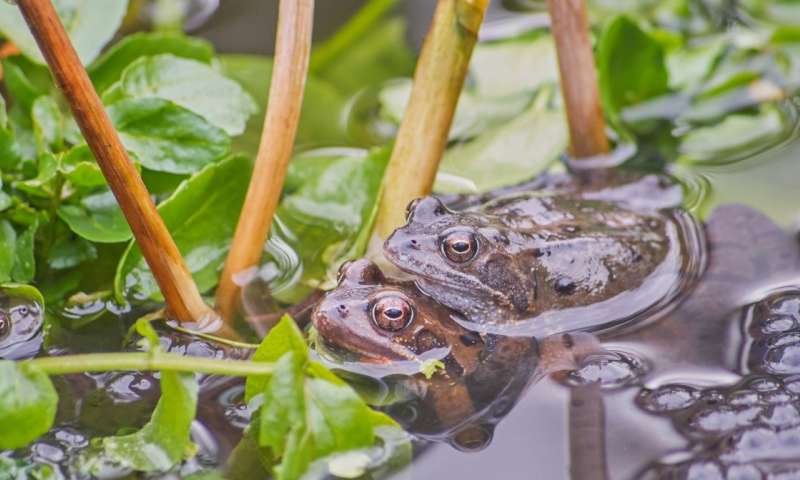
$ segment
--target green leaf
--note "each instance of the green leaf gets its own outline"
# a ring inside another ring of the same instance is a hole
[[[87,64],[95,58],[103,47],[113,36],[120,24],[127,10],[128,0],[54,0],[54,4],[74,47],[83,63]],[[16,45],[27,57],[41,64],[45,63],[36,43],[29,31],[25,22],[17,6],[2,2],[0,6],[0,31]]]
[[[46,94],[54,87],[49,72],[46,67],[36,64],[21,56],[13,56],[2,59],[3,75],[3,82],[14,101],[19,103],[21,110],[29,114],[35,100],[39,97]]]
[[[59,151],[63,148],[64,132],[64,118],[55,100],[50,96],[40,96],[34,101],[31,112],[33,124],[33,128],[38,150],[41,153],[52,151]]]
[[[296,360],[302,363],[306,362],[308,358],[308,347],[302,333],[294,321],[288,316],[284,316],[269,332],[253,355],[252,361],[271,363],[276,362],[288,353],[293,353]],[[251,376],[246,380],[245,399],[248,403],[256,394],[263,392],[268,380],[266,377]]]
[[[353,389],[320,364],[309,360],[307,346],[301,333],[291,318],[285,315],[266,337],[254,355],[253,361],[274,362],[275,368],[269,377],[249,377],[246,386],[246,397],[252,405],[260,401],[258,412],[252,419],[261,446],[269,448],[271,455],[282,460],[274,469],[276,479],[299,479],[314,460],[334,453],[371,447],[375,440],[375,427],[379,425],[397,426],[387,417],[372,411]]]
[[[0,282],[6,282],[12,279],[12,273],[15,263],[17,235],[11,223],[6,220],[0,220]]]
[[[170,54],[161,54],[156,56],[140,58],[126,68],[122,75],[116,96],[120,95],[131,99],[160,98],[171,101],[203,117],[210,123],[224,130],[231,136],[239,135],[244,131],[247,120],[257,110],[254,101],[236,82],[225,77],[206,64],[193,60],[181,58]]]
[[[477,97],[500,97],[517,95],[524,92],[531,92],[546,84],[554,84],[558,82],[558,66],[553,37],[541,30],[533,34],[498,42],[481,42],[476,45],[470,63],[470,75]]]
[[[35,178],[14,183],[14,187],[31,195],[46,198],[51,198],[55,195],[53,184],[58,172],[58,158],[52,153],[45,151],[38,158],[38,172]]]
[[[58,400],[58,396],[48,376],[36,367],[24,362],[17,363],[0,359],[0,449],[6,450],[23,447],[49,430],[54,422]]]
[[[28,479],[37,480],[60,480],[64,477],[55,471],[51,465],[38,463],[31,459],[15,459],[7,457],[0,457],[0,478],[7,480],[24,480]]]
[[[160,204],[158,209],[181,252],[200,290],[206,291],[214,287],[218,281],[219,271],[225,259],[244,199],[251,170],[250,162],[242,156],[236,156],[211,165],[181,184],[171,197]],[[160,291],[138,248],[132,242],[119,262],[114,284],[115,291],[118,299],[124,299],[126,295],[133,295],[137,298],[161,299]]]
[[[481,192],[527,180],[544,170],[565,151],[569,140],[563,111],[543,105],[548,93],[544,91],[537,100],[525,112],[506,123],[497,125],[487,130],[469,142],[457,144],[447,150],[442,161],[437,177],[435,188],[436,192],[449,192],[470,193]]]
[[[123,38],[102,55],[88,68],[88,72],[98,92],[102,92],[119,80],[126,67],[141,57],[168,53],[180,57],[196,60],[205,63],[211,63],[214,53],[212,45],[204,40],[173,33],[147,32],[140,32]]]
[[[210,124],[201,117],[167,100],[151,98],[147,99],[126,99],[115,103],[107,108],[126,148],[131,151],[142,165],[152,170],[181,174],[193,173],[210,163],[222,157],[228,152],[230,140],[224,131]]]
[[[128,435],[102,438],[101,443],[101,451],[88,460],[90,466],[99,460],[109,460],[123,467],[143,472],[166,471],[185,458],[191,447],[190,428],[196,412],[198,387],[194,375],[165,371],[161,371],[161,396],[149,422],[138,431]]]
[[[70,183],[76,186],[89,188],[103,186],[106,182],[101,170],[97,164],[91,151],[86,143],[74,147],[64,154],[60,159],[58,169]]]
[[[601,93],[606,113],[611,118],[617,121],[623,108],[663,94],[667,92],[669,78],[663,48],[654,38],[645,32],[630,18],[624,15],[615,17],[606,25],[600,37],[597,50],[598,74]]]
[[[74,267],[84,262],[97,258],[97,251],[94,245],[90,242],[79,236],[61,236],[56,241],[49,253],[47,260],[47,265],[54,270],[62,270]]]
[[[66,204],[59,207],[57,212],[59,217],[69,226],[72,231],[84,238],[93,242],[106,243],[124,242],[131,238],[131,231],[110,189],[106,191],[87,196],[81,199],[79,204]]]
[[[20,282],[25,283],[33,281],[35,274],[35,266],[34,245],[36,232],[38,228],[38,222],[35,222],[19,235],[17,237],[15,249],[15,262],[11,274],[12,279],[16,282]]]

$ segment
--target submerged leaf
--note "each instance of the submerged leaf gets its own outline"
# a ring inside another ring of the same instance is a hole
[[[48,376],[42,371],[30,364],[0,360],[0,449],[11,449],[23,447],[50,429],[55,418],[58,396]]]

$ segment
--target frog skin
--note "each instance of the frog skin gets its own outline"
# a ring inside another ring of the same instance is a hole
[[[421,293],[412,282],[387,279],[375,264],[367,260],[358,260],[342,266],[338,287],[327,293],[312,314],[312,323],[317,333],[317,351],[337,369],[381,377],[386,381],[402,381],[406,389],[420,394],[409,401],[387,407],[386,411],[414,433],[425,438],[439,440],[446,439],[459,449],[474,450],[488,445],[495,424],[508,413],[528,384],[553,369],[561,369],[575,362],[565,361],[564,351],[578,352],[576,345],[586,346],[587,342],[575,342],[572,336],[539,342],[532,338],[480,334],[467,330],[454,321],[454,312]],[[420,365],[431,359],[440,359],[445,367],[428,378],[420,372]]]
[[[436,197],[419,198],[409,206],[406,225],[395,231],[384,243],[384,253],[391,263],[415,277],[421,291],[464,316],[470,329],[495,333],[543,335],[572,330],[589,330],[626,322],[633,318],[651,317],[670,303],[702,269],[703,233],[688,215],[677,209],[665,208],[681,199],[677,187],[653,175],[638,180],[585,189],[560,177],[546,183],[537,190],[516,189],[483,197],[484,202],[476,204],[459,197],[453,202],[467,208],[454,211]]]

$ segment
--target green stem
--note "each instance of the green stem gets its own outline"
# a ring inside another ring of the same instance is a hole
[[[314,50],[311,56],[309,68],[311,73],[315,73],[326,66],[360,39],[382,18],[396,5],[397,0],[371,0],[328,40]]]
[[[87,372],[100,372],[133,370],[146,371],[163,370],[181,372],[193,372],[229,376],[270,375],[273,370],[273,364],[269,363],[238,360],[225,360],[156,352],[157,353],[110,353],[84,354],[38,358],[25,361],[29,365],[35,366],[49,375],[58,375]]]

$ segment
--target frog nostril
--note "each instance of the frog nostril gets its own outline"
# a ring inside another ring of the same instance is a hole
[[[342,304],[341,304],[337,306],[337,312],[338,312],[340,316],[345,317],[348,315],[349,311],[346,305]]]
[[[572,279],[561,277],[555,283],[554,287],[557,293],[564,295],[569,295],[575,292],[577,285]]]
[[[411,239],[409,242],[409,244],[412,248],[417,249],[421,248],[419,242],[415,239]]]

